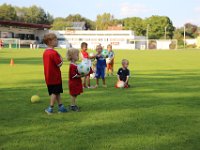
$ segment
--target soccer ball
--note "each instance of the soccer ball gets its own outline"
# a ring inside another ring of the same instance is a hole
[[[104,58],[108,57],[109,52],[107,51],[109,50],[104,49],[101,54]]]
[[[111,59],[109,58],[107,58],[106,61],[107,64],[110,64],[111,63]]]
[[[125,82],[123,81],[118,81],[116,85],[118,89],[119,88],[124,88],[125,84]]]
[[[40,97],[37,95],[33,95],[31,98],[31,102],[34,103],[36,103],[40,101]]]
[[[88,74],[90,71],[90,65],[88,64],[89,63],[83,62],[79,64],[77,68],[79,74],[84,76]]]

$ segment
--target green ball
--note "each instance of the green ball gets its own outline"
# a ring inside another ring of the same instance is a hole
[[[37,95],[33,95],[31,98],[31,102],[34,103],[36,103],[40,101],[40,97]]]

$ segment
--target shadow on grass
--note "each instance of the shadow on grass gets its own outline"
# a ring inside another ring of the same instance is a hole
[[[199,146],[199,128],[200,123],[199,116],[200,100],[199,102],[200,80],[199,70],[164,70],[162,71],[155,71],[155,73],[147,74],[142,71],[135,74],[130,81],[132,88],[128,89],[114,89],[115,78],[107,78],[107,83],[109,88],[86,89],[82,95],[78,97],[78,103],[82,108],[82,112],[78,113],[56,114],[50,117],[43,113],[44,109],[48,104],[49,99],[46,87],[42,80],[37,80],[28,82],[24,82],[22,87],[8,88],[0,88],[1,93],[0,97],[1,101],[0,107],[1,111],[0,117],[1,123],[1,128],[5,128],[4,132],[0,134],[7,138],[2,139],[4,146],[7,142],[11,144],[15,141],[12,137],[16,137],[21,138],[26,141],[31,139],[35,141],[32,145],[32,149],[38,148],[38,143],[42,144],[40,140],[47,136],[51,139],[42,142],[51,145],[53,150],[54,145],[49,143],[60,139],[60,138],[69,140],[62,140],[58,143],[54,143],[56,147],[64,145],[68,145],[72,149],[118,149],[164,149],[169,150],[172,146],[175,149],[193,149]],[[30,104],[30,96],[39,92],[42,100],[40,104]],[[65,93],[61,96],[65,104],[69,104],[69,98],[66,79],[63,82]],[[59,137],[52,136],[52,132],[56,132]],[[20,147],[23,148],[23,142],[21,141]]]

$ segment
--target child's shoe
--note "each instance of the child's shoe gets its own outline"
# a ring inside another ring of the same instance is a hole
[[[58,113],[63,113],[67,112],[67,109],[63,106],[65,105],[61,105],[58,109]]]
[[[70,106],[70,108],[72,111],[76,111],[79,112],[80,110],[78,106],[76,105],[74,106]]]
[[[45,108],[45,112],[49,115],[53,114],[53,108],[49,106],[46,110]]]
[[[98,85],[95,85],[94,88],[98,88]]]
[[[107,85],[102,85],[102,87],[107,88]]]

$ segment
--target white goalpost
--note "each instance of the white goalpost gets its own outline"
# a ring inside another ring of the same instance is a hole
[[[20,48],[20,39],[12,38],[1,38],[1,39],[3,42],[3,47],[6,48]]]

